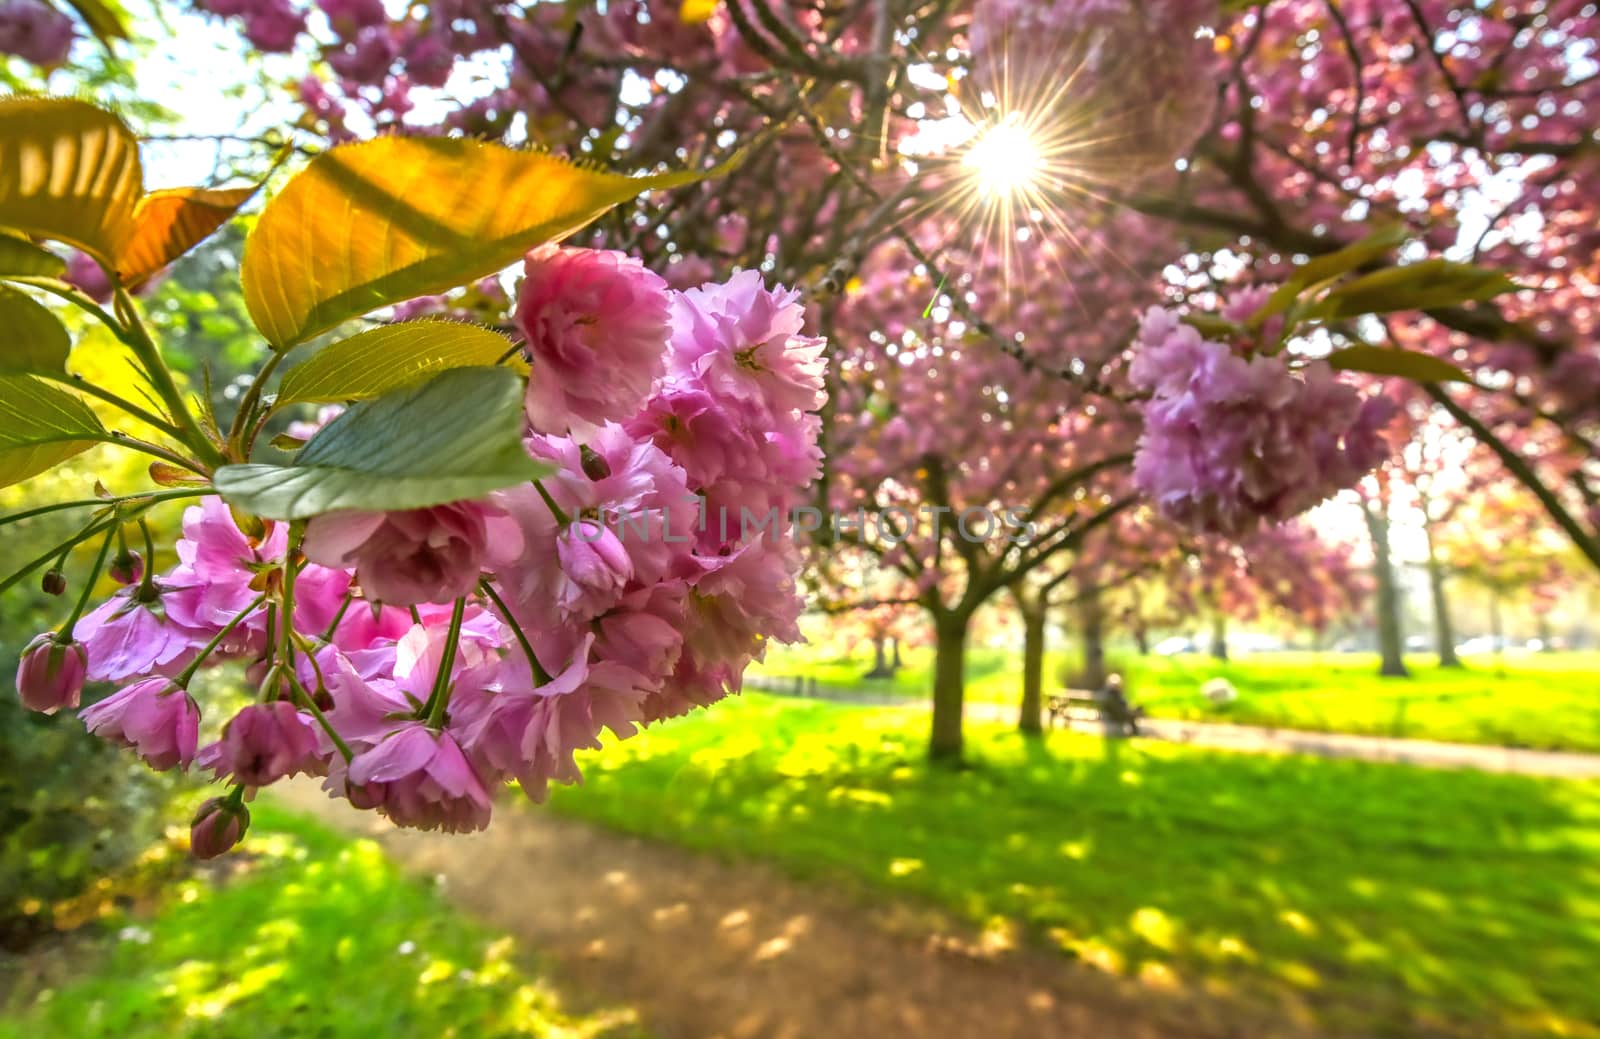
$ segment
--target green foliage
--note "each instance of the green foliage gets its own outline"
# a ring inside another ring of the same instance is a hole
[[[471,924],[421,882],[404,878],[370,841],[346,841],[263,800],[252,807],[253,827],[243,846],[222,863],[238,873],[200,873],[180,885],[166,906],[147,922],[148,942],[122,940],[103,953],[93,968],[30,1007],[18,1007],[0,1021],[0,1037],[72,1036],[76,1039],[280,1039],[453,1036],[493,1039],[527,1036],[614,1037],[641,1035],[630,1015],[613,1012],[578,1017],[562,1010],[548,987],[528,977],[510,942]]]
[[[523,446],[523,380],[514,372],[499,368],[460,368],[356,404],[324,427],[305,446],[292,466],[257,464],[224,466],[215,473],[214,484],[231,504],[264,518],[293,520],[335,510],[399,510],[446,504],[549,474],[555,467],[529,458]]]
[[[99,878],[121,868],[135,856],[158,827],[174,788],[170,779],[147,770],[124,751],[90,734],[72,718],[46,718],[23,709],[9,685],[16,666],[15,654],[7,653],[0,661],[7,677],[0,695],[0,857],[0,948],[20,946],[53,926],[53,904],[81,893]]]
[[[375,328],[323,348],[284,375],[277,397],[277,407],[298,403],[327,403],[367,399],[384,394],[427,376],[457,367],[495,367],[514,347],[505,337],[480,326],[440,321],[414,321]]]
[[[45,471],[86,450],[105,437],[105,430],[93,411],[79,398],[27,375],[0,375],[0,487],[20,482]]]
[[[71,346],[69,335],[59,319],[48,309],[24,293],[0,283],[0,328],[5,328],[5,337],[0,342],[0,374],[62,372]]]
[[[65,271],[65,261],[53,253],[34,244],[25,238],[6,233],[0,233],[0,276],[45,277],[57,277]]]
[[[1368,314],[1381,314],[1456,306],[1468,302],[1482,302],[1518,288],[1503,272],[1439,258],[1434,258],[1367,274],[1334,288],[1322,300],[1308,308],[1304,316],[1313,320],[1338,321]]]
[[[699,849],[775,861],[798,875],[856,885],[875,902],[894,892],[929,900],[980,924],[1011,919],[1071,955],[1130,976],[1170,970],[1184,987],[1206,986],[1306,1010],[1334,1034],[1504,1036],[1588,1033],[1600,1010],[1588,968],[1600,950],[1600,785],[1294,757],[1251,756],[1061,734],[1029,741],[997,727],[969,726],[975,768],[958,772],[925,765],[925,715],[746,698],[645,733],[583,761],[586,785],[554,793],[556,810]]]
[[[133,211],[142,189],[142,171],[136,138],[118,116],[86,102],[59,98],[23,97],[0,99],[0,227],[68,243],[96,257],[113,270],[116,256],[133,231]]]
[[[1399,376],[1418,382],[1469,382],[1468,376],[1455,365],[1428,354],[1400,349],[1365,345],[1357,345],[1333,351],[1326,360],[1333,369],[1359,371],[1371,374]]]
[[[510,265],[535,245],[567,237],[614,207],[646,191],[691,184],[723,170],[630,177],[576,165],[552,155],[463,138],[387,136],[335,148],[316,157],[267,203],[247,243],[241,275],[246,300],[258,330],[277,348],[287,349],[343,322],[391,304],[459,286]]]

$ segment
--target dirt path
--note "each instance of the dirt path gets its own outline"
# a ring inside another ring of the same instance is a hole
[[[315,785],[301,783],[273,795],[350,831],[374,837],[410,872],[441,878],[448,897],[494,928],[513,934],[552,963],[558,982],[609,1004],[630,1004],[657,1039],[884,1039],[915,1034],[940,1039],[1188,1039],[1306,1035],[1283,1017],[1221,1006],[1203,995],[1158,990],[1117,979],[1044,951],[1014,949],[1000,936],[983,937],[925,912],[891,904],[868,905],[817,886],[800,884],[763,866],[727,863],[556,817],[546,811],[507,804],[487,833],[458,838],[397,830],[381,819],[327,799]]]

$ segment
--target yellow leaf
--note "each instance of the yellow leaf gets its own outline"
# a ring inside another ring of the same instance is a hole
[[[680,20],[687,24],[695,24],[702,23],[708,20],[719,6],[720,0],[682,0],[679,11]]]
[[[535,245],[568,236],[613,207],[645,191],[693,183],[729,168],[632,177],[577,166],[555,156],[466,139],[385,137],[335,148],[316,157],[266,205],[246,244],[241,275],[245,303],[257,327],[274,347],[288,348],[342,322],[390,304],[452,288],[507,267]]]
[[[68,243],[101,260],[108,268],[132,232],[134,207],[142,191],[142,174],[136,138],[117,116],[86,102],[62,98],[20,97],[0,100],[0,227]]]
[[[118,278],[124,285],[134,285],[152,275],[188,251],[224,224],[259,189],[259,185],[229,189],[176,188],[154,191],[138,200],[133,216],[134,227],[131,237],[121,249],[117,263]]]

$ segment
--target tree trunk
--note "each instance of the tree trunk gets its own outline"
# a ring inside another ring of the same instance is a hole
[[[1083,652],[1083,681],[1086,688],[1093,690],[1103,689],[1106,682],[1106,674],[1104,640],[1104,618],[1100,593],[1097,587],[1087,587],[1080,592],[1079,613]]]
[[[1445,586],[1446,577],[1444,567],[1436,555],[1431,525],[1424,525],[1427,543],[1427,571],[1431,594],[1437,654],[1440,668],[1461,668],[1463,665],[1455,650],[1453,625],[1451,620]]]
[[[1497,669],[1503,671],[1504,665],[1504,628],[1501,607],[1501,597],[1498,588],[1490,586],[1488,590],[1489,600],[1490,631]]]
[[[1151,651],[1148,631],[1142,621],[1135,624],[1133,634],[1139,656],[1148,657]]]
[[[900,639],[896,636],[891,637],[891,669],[896,672],[903,667]]]
[[[1020,609],[1024,624],[1023,684],[1018,723],[1019,730],[1026,735],[1036,735],[1042,732],[1042,696],[1046,627],[1046,611],[1042,604]]]
[[[885,639],[882,635],[873,637],[874,659],[874,664],[867,677],[875,678],[884,677],[888,674],[888,664],[885,649]]]
[[[1220,662],[1227,662],[1229,658],[1227,639],[1227,615],[1219,610],[1213,614],[1210,647],[1211,655]]]
[[[928,753],[931,761],[942,764],[960,765],[963,752],[964,655],[970,616],[958,611],[937,613],[935,620],[936,638],[932,719]]]
[[[1410,677],[1403,656],[1404,640],[1398,590],[1388,539],[1389,525],[1385,506],[1381,504],[1362,503],[1374,555],[1374,571],[1378,587],[1376,600],[1377,612],[1377,629],[1381,658],[1380,675],[1388,677]]]

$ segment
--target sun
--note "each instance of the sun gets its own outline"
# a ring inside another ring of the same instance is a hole
[[[979,194],[990,199],[1006,199],[1028,194],[1036,187],[1044,168],[1043,154],[1038,143],[1022,121],[1014,117],[1008,117],[982,131],[966,152],[964,164],[976,178]]]

